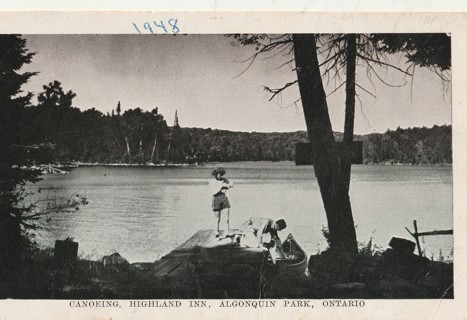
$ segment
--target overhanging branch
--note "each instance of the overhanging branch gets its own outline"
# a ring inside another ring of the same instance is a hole
[[[270,102],[276,96],[289,87],[299,82],[297,81],[299,80],[294,80],[296,81],[289,82],[282,87],[280,88],[273,89],[269,87],[265,86],[263,86],[264,90],[268,92],[273,94],[269,100]]]

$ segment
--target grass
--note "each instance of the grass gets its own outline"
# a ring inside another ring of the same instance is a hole
[[[453,253],[446,255],[440,251],[436,261],[412,255],[400,259],[391,255],[391,251],[385,251],[375,245],[372,236],[368,241],[359,243],[357,256],[347,256],[335,257],[324,251],[310,257],[308,267],[308,273],[299,276],[269,271],[261,275],[243,270],[237,270],[222,278],[214,278],[208,274],[202,274],[188,266],[183,282],[179,282],[176,289],[170,279],[156,279],[151,271],[155,264],[149,263],[132,265],[122,260],[118,263],[107,263],[91,260],[89,256],[81,256],[73,263],[65,266],[56,264],[52,248],[37,250],[19,266],[16,276],[17,282],[6,279],[0,283],[0,294],[2,298],[51,299],[128,299],[235,298],[298,298],[317,299],[336,298],[453,298]],[[327,230],[323,227],[323,235],[326,239]]]

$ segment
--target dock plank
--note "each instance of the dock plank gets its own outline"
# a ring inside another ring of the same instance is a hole
[[[211,237],[214,238],[214,234],[208,231],[211,231],[209,230],[201,230],[197,232],[190,238],[185,242],[176,248],[177,250],[181,250],[188,249],[198,246],[205,246]]]
[[[249,248],[234,246],[234,242],[233,238],[216,238],[213,230],[200,230],[176,248],[156,262],[152,271],[155,276],[161,278],[174,277],[178,277],[197,266],[207,266],[221,273],[223,266],[228,266],[234,264],[242,264],[261,265],[264,261],[265,256],[262,250],[257,248]]]
[[[195,234],[182,244],[175,249],[174,251],[190,250],[196,247],[204,248],[215,247],[225,244],[232,244],[232,238],[226,238],[222,239],[216,238],[213,230],[198,230]]]

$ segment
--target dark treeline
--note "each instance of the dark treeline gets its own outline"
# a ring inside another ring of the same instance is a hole
[[[236,132],[224,130],[193,128],[180,128],[177,118],[175,126],[169,127],[157,108],[147,112],[137,108],[123,111],[119,102],[111,113],[104,114],[94,108],[83,111],[71,105],[75,95],[72,91],[64,92],[59,82],[55,81],[43,87],[44,91],[39,94],[37,105],[25,108],[19,116],[23,126],[21,143],[25,145],[38,145],[47,143],[54,148],[49,159],[35,159],[39,162],[54,162],[129,163],[198,163],[212,161],[279,161],[295,159],[295,143],[307,141],[307,133],[303,131],[280,133]],[[451,137],[451,126],[444,125],[431,128],[411,128],[359,136],[354,139],[363,141],[363,158],[365,163],[443,164],[452,162]],[[342,134],[336,133],[336,140],[342,140]]]
[[[202,159],[209,161],[259,161],[263,160],[268,161],[295,160],[295,143],[306,141],[307,134],[303,131],[280,133],[237,132],[224,130],[193,128],[181,128],[182,136],[186,138],[181,141],[183,150],[195,150],[196,153],[201,155]]]
[[[21,132],[21,145],[38,145],[47,143],[53,146],[53,152],[49,152],[49,159],[35,159],[39,162],[66,162],[75,161],[109,163],[134,163],[155,162],[167,158],[168,146],[172,137],[171,131],[163,117],[155,107],[152,111],[143,111],[139,108],[130,109],[122,112],[119,102],[111,113],[104,114],[94,108],[83,111],[72,106],[72,99],[76,96],[72,91],[64,92],[59,82],[55,81],[44,87],[44,91],[38,95],[38,104],[21,110],[21,124],[24,129]]]
[[[253,133],[193,128],[183,128],[182,131],[184,150],[195,150],[209,161],[256,161],[261,160],[272,161],[295,160],[295,143],[308,141],[306,131],[279,133]],[[436,164],[452,164],[451,127],[447,125],[439,126],[435,125],[431,128],[420,128],[398,129],[394,131],[389,130],[382,134],[377,133],[366,135],[356,136],[355,140],[363,140],[363,160],[365,164],[372,163]],[[342,141],[342,133],[335,133],[336,141]]]
[[[418,164],[448,164],[452,163],[452,127],[447,125],[439,126],[436,125],[431,128],[414,128],[404,129],[398,128],[394,131],[388,131],[382,135],[376,133],[363,136],[363,153],[364,163],[395,163]]]

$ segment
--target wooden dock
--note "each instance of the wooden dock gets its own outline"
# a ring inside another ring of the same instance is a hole
[[[210,292],[218,297],[220,291],[224,292],[226,287],[231,291],[237,291],[236,296],[240,296],[244,293],[250,295],[256,295],[259,288],[258,283],[261,282],[262,277],[272,266],[268,260],[269,253],[260,248],[248,248],[235,245],[233,238],[216,238],[213,230],[200,230],[179,246],[156,262],[149,272],[148,277],[156,281],[155,285],[161,288],[166,288],[172,292],[174,296],[184,296],[183,291],[187,291],[186,296],[208,297]],[[231,292],[225,295],[232,296]],[[194,294],[191,290],[197,290]]]
[[[181,272],[185,272],[185,265],[211,267],[208,269],[219,268],[218,272],[222,272],[221,268],[226,265],[239,264],[244,264],[254,266],[262,264],[268,253],[259,248],[247,248],[234,245],[234,238],[216,238],[214,234],[213,230],[201,230],[196,232],[193,236],[155,263],[154,272],[154,276],[161,278],[177,275]]]

